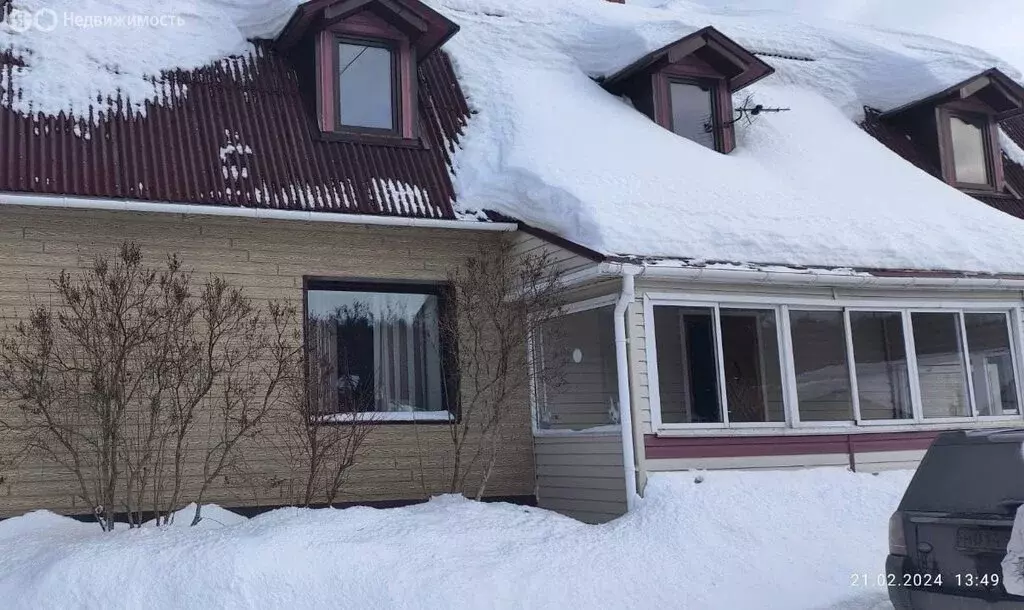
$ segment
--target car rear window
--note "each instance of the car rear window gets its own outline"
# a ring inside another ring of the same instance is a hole
[[[964,442],[945,442],[953,439],[943,439],[932,445],[916,472],[900,505],[900,510],[995,514],[1013,512],[1017,507],[1012,501],[1024,502],[1024,457],[1021,443],[1010,439],[998,440],[983,438],[972,438],[962,435]]]

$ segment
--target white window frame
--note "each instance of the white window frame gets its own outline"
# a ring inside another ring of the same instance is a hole
[[[542,350],[544,342],[536,343],[538,338],[532,334],[527,339],[527,364],[531,382],[529,394],[531,430],[534,437],[548,436],[552,437],[567,436],[578,436],[582,434],[609,434],[621,432],[621,424],[608,424],[597,429],[580,430],[539,428],[538,420],[541,401],[546,402],[546,396],[537,396],[544,393],[544,388],[538,387],[536,371],[535,355],[543,358]],[[593,298],[571,303],[562,307],[558,317],[614,305],[618,302],[618,295],[613,294]],[[624,408],[620,404],[618,409]]]
[[[647,370],[651,424],[655,433],[688,431],[696,433],[719,431],[723,433],[805,433],[817,430],[828,433],[841,429],[848,431],[908,430],[980,425],[998,422],[1018,423],[1024,419],[1024,371],[1020,357],[1024,331],[1021,303],[1017,301],[996,301],[974,302],[967,300],[924,302],[920,300],[883,299],[872,297],[809,297],[797,298],[774,295],[729,295],[721,293],[694,293],[648,292],[643,297]],[[722,423],[665,423],[662,417],[654,312],[655,306],[691,307],[713,310],[721,414]],[[786,417],[784,422],[762,422],[730,423],[724,376],[720,312],[722,308],[771,310],[775,313]],[[790,312],[801,310],[842,310],[852,397],[852,419],[840,421],[800,421],[790,317]],[[850,317],[850,311],[892,312],[901,315],[910,396],[913,419],[864,420],[861,416]],[[958,314],[963,365],[966,371],[967,394],[971,415],[962,417],[924,418],[911,315],[916,312]],[[966,334],[966,314],[1001,314],[1006,317],[1018,414],[980,415],[975,397],[970,349]]]

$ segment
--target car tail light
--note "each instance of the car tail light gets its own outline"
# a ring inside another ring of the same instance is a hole
[[[889,521],[888,533],[889,553],[893,555],[907,556],[907,549],[904,528],[904,522],[902,513],[896,512],[891,517]]]

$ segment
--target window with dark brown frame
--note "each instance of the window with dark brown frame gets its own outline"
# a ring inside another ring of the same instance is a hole
[[[696,80],[682,80],[670,79],[668,84],[669,88],[669,101],[671,113],[671,129],[675,133],[713,150],[718,150],[716,134],[717,119],[715,110],[716,102],[715,83]]]
[[[316,409],[326,420],[359,418],[385,422],[420,421],[451,421],[448,405],[452,381],[446,370],[452,351],[444,342],[441,326],[446,306],[442,287],[438,285],[405,283],[386,284],[324,280],[307,280],[305,296],[307,356],[310,374],[317,374],[322,380]]]
[[[336,103],[336,123],[341,130],[365,131],[372,133],[398,133],[401,114],[397,58],[397,51],[389,42],[338,37],[336,41],[337,59],[335,79]]]
[[[991,134],[991,119],[987,114],[962,112],[943,108],[939,114],[943,171],[946,181],[960,188],[986,190],[997,189],[997,174]]]

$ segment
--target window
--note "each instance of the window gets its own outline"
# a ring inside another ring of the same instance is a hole
[[[797,392],[801,421],[845,421],[853,419],[852,392],[842,310],[829,311],[790,311],[790,321]]]
[[[396,130],[395,62],[393,50],[381,44],[340,41],[338,45],[337,82],[338,124],[343,128],[359,128],[392,131]]]
[[[914,418],[910,392],[910,384],[901,312],[851,311],[849,315],[854,357],[860,415],[863,420],[896,420]]]
[[[535,378],[541,378],[541,385],[535,389],[537,401],[536,423],[538,429],[567,430],[589,429],[619,423],[618,398],[618,383],[614,337],[613,306],[609,305],[568,314],[547,322],[542,329],[534,347],[535,361]],[[538,366],[544,367],[548,374],[536,375]]]
[[[983,416],[994,416],[1019,413],[1012,355],[1010,344],[1009,319],[1005,313],[965,313],[965,328],[972,373],[974,396],[979,414]]]
[[[376,288],[355,284],[312,283],[306,293],[307,323],[306,341],[311,375],[315,370],[326,379],[326,390],[318,409],[326,415],[374,414],[367,418],[387,420],[449,419],[445,400],[446,392],[442,374],[444,352],[442,348],[439,327],[443,301],[434,288]]]
[[[964,417],[971,415],[959,314],[948,313],[912,312],[912,316],[918,374],[923,412],[925,418]]]
[[[987,311],[960,309],[930,310],[847,306],[791,308],[784,304],[739,306],[700,301],[712,295],[691,297],[687,304],[674,304],[669,296],[648,303],[646,317],[652,418],[657,427],[799,426],[804,427],[861,426],[963,422],[985,417],[1017,418],[1021,416],[1018,372],[1015,310]]]
[[[949,119],[950,140],[952,149],[953,172],[956,183],[978,185],[988,185],[992,182],[989,173],[990,157],[988,139],[985,132],[988,127],[988,120],[983,117],[972,117],[965,115],[950,114]]]
[[[774,310],[658,306],[653,309],[654,328],[658,357],[658,379],[662,421],[672,423],[720,424],[727,421],[733,424],[783,422],[785,418],[776,316]]]
[[[692,82],[670,81],[669,89],[672,123],[672,132],[712,149],[716,148],[714,108],[714,88],[709,85]]]

